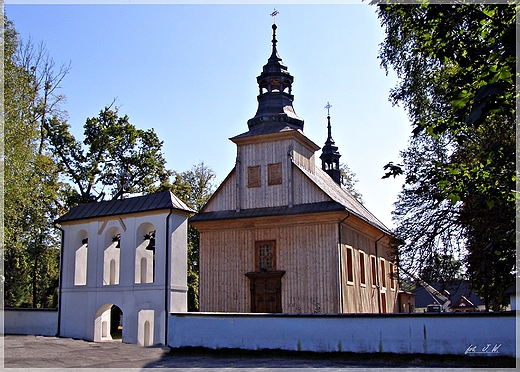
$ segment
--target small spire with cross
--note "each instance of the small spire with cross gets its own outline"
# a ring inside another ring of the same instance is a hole
[[[332,106],[328,101],[327,104],[324,108],[326,108],[328,113],[328,116],[330,116],[330,109]]]
[[[269,15],[272,16],[274,20],[273,21],[275,25],[276,23],[276,17],[279,13],[279,11],[275,8],[274,7],[274,11]]]

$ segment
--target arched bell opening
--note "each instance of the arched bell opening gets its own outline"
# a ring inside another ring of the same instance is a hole
[[[135,284],[153,283],[155,280],[156,239],[156,231],[154,226],[149,223],[144,223],[138,227],[137,232],[136,240],[138,244],[135,250]]]
[[[74,272],[74,285],[86,285],[87,281],[87,269],[88,247],[88,234],[85,230],[81,230],[76,237],[75,242]]]
[[[105,235],[105,246],[103,260],[104,265],[103,272],[103,285],[115,285],[119,284],[120,270],[120,262],[121,240],[121,235],[120,230],[114,227],[109,229]]]

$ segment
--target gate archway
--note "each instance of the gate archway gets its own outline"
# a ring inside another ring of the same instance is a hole
[[[96,342],[117,340],[122,341],[123,323],[123,312],[117,305],[111,304],[106,304],[101,306],[96,313],[94,323],[94,341]]]

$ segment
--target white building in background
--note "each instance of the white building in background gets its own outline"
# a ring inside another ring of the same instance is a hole
[[[59,336],[77,338],[95,341],[103,341],[121,337],[124,343],[135,343],[145,346],[156,344],[166,344],[167,317],[170,312],[187,312],[187,219],[193,211],[169,191],[154,194],[120,200],[83,204],[73,209],[56,221],[62,231],[62,244],[58,330]]]

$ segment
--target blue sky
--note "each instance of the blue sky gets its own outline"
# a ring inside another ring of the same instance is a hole
[[[5,15],[13,21],[23,40],[42,41],[57,65],[71,63],[71,70],[61,84],[61,93],[68,97],[62,108],[68,112],[73,133],[80,139],[86,118],[95,116],[115,99],[121,114],[127,114],[134,125],[142,129],[153,128],[164,142],[163,148],[169,169],[181,172],[202,161],[216,172],[218,185],[234,166],[236,148],[229,138],[247,131],[247,121],[256,114],[258,88],[255,80],[270,55],[273,7],[278,9],[277,24],[278,52],[294,78],[293,90],[295,112],[305,120],[304,133],[321,147],[326,139],[327,111],[324,107],[329,101],[333,136],[342,156],[341,160],[357,174],[357,188],[362,194],[366,207],[388,226],[392,227],[391,212],[403,179],[382,180],[384,164],[399,160],[399,151],[405,149],[411,129],[405,112],[388,101],[389,90],[396,84],[396,77],[380,68],[377,53],[384,36],[374,7],[367,4],[305,5],[279,4],[245,5],[147,4],[77,5],[19,4],[12,0],[5,5]]]

